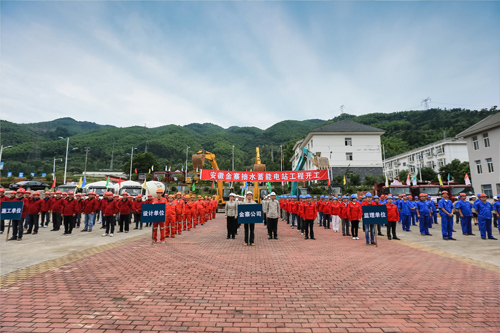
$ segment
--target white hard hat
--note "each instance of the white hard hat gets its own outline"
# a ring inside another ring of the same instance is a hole
[[[232,196],[236,197],[236,194],[232,193],[231,192],[229,196],[231,197]]]
[[[247,195],[251,194],[252,195],[254,194],[250,191],[247,191],[246,194]]]
[[[271,196],[276,196],[276,193],[275,192],[271,192],[270,195]]]

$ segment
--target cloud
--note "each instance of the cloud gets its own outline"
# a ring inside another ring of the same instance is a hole
[[[424,4],[420,3],[203,3],[32,3],[2,3],[2,79],[0,85],[2,119],[18,122],[34,122],[69,116],[77,119],[124,126],[143,124],[153,127],[171,123],[183,125],[193,122],[210,122],[225,126],[254,126],[265,128],[284,119],[329,119],[339,114],[340,104],[350,113],[389,112],[418,108],[421,100],[429,95],[440,107],[455,105],[476,108],[498,105],[500,87],[498,58],[500,43],[495,33],[500,27],[491,10],[499,12],[499,3]],[[469,24],[463,25],[462,17],[467,17]]]

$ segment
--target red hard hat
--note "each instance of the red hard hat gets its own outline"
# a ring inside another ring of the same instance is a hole
[[[31,191],[30,190],[26,190],[25,193],[30,194],[31,194]]]
[[[424,193],[420,193],[419,195],[420,197],[424,197],[427,195]]]
[[[57,191],[56,194],[62,194],[62,192],[61,191]]]
[[[409,197],[407,198],[412,199],[412,196],[410,195],[407,196]]]
[[[17,194],[17,192],[15,191],[11,191],[10,194]]]
[[[34,190],[33,195],[39,195],[41,194],[37,191],[35,191]]]
[[[460,193],[459,196],[466,196],[466,194],[464,193]]]
[[[48,191],[47,191],[43,194],[48,195],[51,193]]]
[[[486,197],[488,196],[484,193],[483,193],[479,196],[482,197]]]
[[[26,192],[25,189],[21,188],[17,190],[17,193],[25,193]]]
[[[142,198],[142,194],[138,194],[137,196],[138,198]]]
[[[74,195],[74,191],[70,191],[69,190],[68,195]]]
[[[122,196],[126,196],[129,194],[126,192],[124,192],[123,191]]]
[[[66,192],[62,192],[62,195],[67,195],[67,193]]]
[[[441,194],[448,194],[448,191],[442,191]]]
[[[6,190],[3,188],[4,187],[0,188],[0,192],[4,192]]]

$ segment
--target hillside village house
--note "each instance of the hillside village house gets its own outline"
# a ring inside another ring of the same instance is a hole
[[[458,134],[456,138],[464,138],[467,144],[468,158],[470,162],[471,179],[474,189],[478,192],[487,194],[490,199],[500,193],[500,113],[497,113],[482,120]]]
[[[356,173],[360,175],[363,181],[366,175],[380,176],[383,172],[382,153],[381,141],[380,136],[386,132],[380,129],[349,120],[343,120],[337,122],[331,123],[312,130],[307,135],[303,140],[297,142],[294,147],[294,155],[291,159],[292,165],[292,169],[295,170],[302,152],[302,148],[306,148],[318,157],[324,157],[328,158],[331,172],[330,174],[332,178],[338,175],[344,175],[347,171]],[[307,160],[304,166],[303,170],[317,170],[311,160]]]
[[[439,172],[440,167],[450,163],[453,159],[457,159],[461,161],[469,161],[467,151],[467,145],[465,139],[450,138],[446,138],[395,156],[385,159],[384,164],[384,172],[390,180],[397,178],[400,171],[405,170],[409,171],[411,175],[418,174],[418,170],[425,167],[432,168],[435,172]],[[405,179],[400,179],[401,182],[405,182]]]

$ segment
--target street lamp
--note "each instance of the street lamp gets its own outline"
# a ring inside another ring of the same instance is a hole
[[[56,161],[62,161],[62,159],[60,158],[54,158],[53,165],[53,180],[55,177],[55,165]]]
[[[187,182],[188,170],[188,166],[187,168],[188,162],[188,151],[190,147],[188,146],[187,145],[186,154],[186,159],[185,174],[185,182]]]
[[[132,167],[133,159],[134,149],[137,150],[137,148],[133,147],[131,149],[131,154],[130,154],[131,156],[130,167],[129,180],[131,180],[132,171]]]
[[[66,184],[67,169],[67,165],[69,149],[69,137],[67,137],[67,144],[65,158],[64,178],[64,180],[63,184]],[[60,139],[64,139],[64,137],[57,137]]]
[[[1,165],[2,158],[2,154],[4,149],[12,148],[14,146],[8,146],[4,147],[2,144],[0,147],[0,179],[1,177],[1,172],[3,169],[3,165]]]

